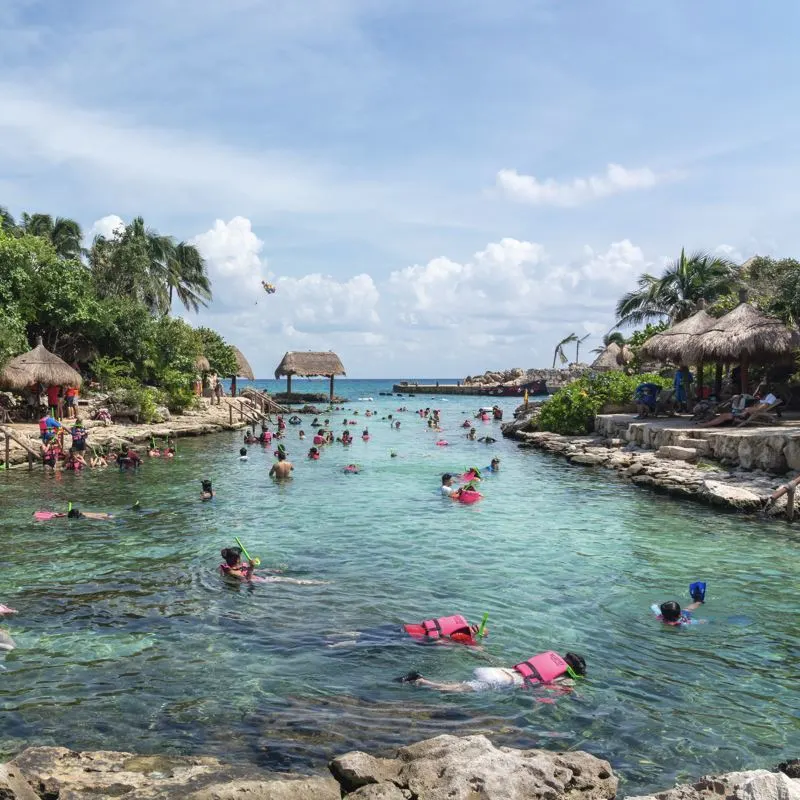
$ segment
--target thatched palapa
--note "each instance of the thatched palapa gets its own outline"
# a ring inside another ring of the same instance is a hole
[[[204,355],[201,355],[196,358],[194,366],[197,370],[202,372],[210,370],[210,364],[208,360]]]
[[[609,371],[622,370],[625,364],[629,363],[633,357],[630,349],[627,345],[620,347],[617,343],[612,341],[598,356],[591,365],[591,369],[598,371]]]
[[[237,347],[233,346],[232,348],[235,354],[237,363],[237,377],[243,377],[248,380],[255,380],[255,376],[249,363],[241,351]]]
[[[21,390],[33,383],[40,383],[46,386],[57,386],[80,387],[82,383],[81,375],[60,358],[46,349],[40,336],[36,347],[29,352],[16,357],[10,360],[0,375],[0,385],[15,390]]]
[[[275,371],[275,379],[287,376],[287,394],[291,394],[291,381],[293,376],[315,377],[320,376],[330,378],[330,398],[332,403],[334,395],[333,390],[335,375],[346,375],[345,370],[338,356],[332,352],[302,352],[288,351]]]
[[[642,345],[642,352],[647,356],[662,361],[671,361],[675,363],[696,363],[695,358],[698,353],[699,337],[710,329],[717,320],[701,309],[692,316],[653,336]]]

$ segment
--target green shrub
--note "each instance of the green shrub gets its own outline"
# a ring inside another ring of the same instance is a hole
[[[564,435],[580,435],[589,433],[593,430],[594,418],[606,404],[620,405],[632,402],[635,389],[640,383],[650,382],[665,386],[671,385],[672,381],[653,374],[627,375],[621,372],[610,372],[584,376],[559,391],[543,404],[538,420],[538,430],[552,432]]]

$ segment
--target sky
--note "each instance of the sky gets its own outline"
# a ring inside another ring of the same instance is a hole
[[[740,261],[754,254],[797,257],[800,246],[795,204],[800,151],[798,98],[800,5],[792,0],[667,0],[269,0],[3,1],[0,5],[0,203],[14,212],[44,212],[77,219],[90,238],[138,215],[160,232],[195,243],[207,261],[215,299],[197,315],[183,313],[192,324],[210,325],[243,350],[259,377],[269,377],[286,350],[335,350],[351,377],[461,377],[491,369],[550,366],[556,342],[572,332],[585,337],[581,359],[613,324],[615,302],[646,271],[657,273],[684,248],[712,251]],[[262,279],[277,285],[273,296],[262,292]]]

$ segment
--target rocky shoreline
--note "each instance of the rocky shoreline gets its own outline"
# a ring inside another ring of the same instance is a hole
[[[703,442],[699,439],[696,448],[676,445],[660,445],[657,450],[643,449],[636,439],[621,438],[619,430],[611,430],[615,435],[562,436],[558,434],[528,430],[533,424],[529,414],[502,425],[503,435],[518,440],[520,448],[531,448],[562,457],[577,465],[614,470],[618,476],[638,486],[651,488],[677,497],[698,501],[736,511],[763,512],[771,517],[785,517],[787,513],[787,495],[772,503],[769,499],[780,483],[775,474],[763,470],[743,468],[739,465],[726,465],[698,457],[698,449]]]
[[[84,425],[89,432],[87,443],[88,449],[118,447],[122,444],[133,445],[154,440],[163,442],[168,438],[178,441],[182,438],[242,429],[250,423],[239,419],[240,404],[252,415],[258,414],[252,402],[244,398],[235,398],[231,407],[231,398],[224,398],[221,405],[212,404],[206,399],[202,400],[203,406],[200,410],[190,410],[172,417],[167,421],[153,424],[139,423],[120,424],[116,423],[107,425],[93,420],[84,420]],[[38,424],[16,424],[11,426],[16,434],[38,453],[40,444]],[[10,444],[9,461],[11,469],[28,468],[28,452],[13,439]],[[66,446],[70,444],[70,437],[66,436]],[[41,470],[41,459],[35,463]]]
[[[268,772],[255,767],[226,764],[215,758],[198,756],[145,755],[113,751],[78,752],[58,747],[30,747],[0,769],[0,799],[11,800],[100,800],[106,798],[184,800],[341,800],[578,800],[615,800],[619,783],[608,762],[581,751],[556,752],[496,747],[483,735],[461,736],[443,735],[398,749],[389,759],[354,751],[331,760],[326,776]],[[800,762],[794,761],[780,765],[780,771],[759,770],[706,777],[694,784],[679,786],[656,795],[642,796],[631,800],[794,800],[800,799]]]
[[[463,381],[463,386],[497,386],[498,384],[511,387],[518,386],[536,381],[545,381],[550,392],[563,388],[591,370],[588,364],[571,364],[567,367],[560,369],[533,369],[525,370],[519,367],[506,370],[496,371],[487,370],[483,375],[473,376],[467,376]]]

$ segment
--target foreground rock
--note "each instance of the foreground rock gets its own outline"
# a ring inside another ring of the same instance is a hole
[[[353,752],[335,759],[330,765],[332,776],[303,776],[269,773],[252,768],[226,765],[213,757],[138,756],[125,752],[101,751],[80,753],[57,747],[28,748],[0,771],[0,799],[8,800],[95,800],[99,798],[186,800],[338,800],[342,797],[364,800],[511,800],[534,799],[611,800],[615,795],[618,782],[608,763],[583,752],[558,753],[497,747],[483,736],[458,737],[445,735],[400,749],[394,759],[376,758],[365,753]]]
[[[422,800],[516,800],[540,798],[578,797],[587,800],[601,800],[615,797],[618,781],[607,762],[583,752],[556,753],[540,750],[521,750],[494,746],[486,737],[479,735],[463,737],[444,735],[400,749],[396,759],[376,759],[363,753],[350,753],[331,762],[331,771],[351,798],[416,798]]]
[[[720,800],[724,798],[728,800],[800,800],[800,781],[792,778],[782,772],[770,772],[766,770],[731,773],[718,776],[708,776],[693,784],[678,786],[670,790],[656,794],[629,798],[629,800]]]

